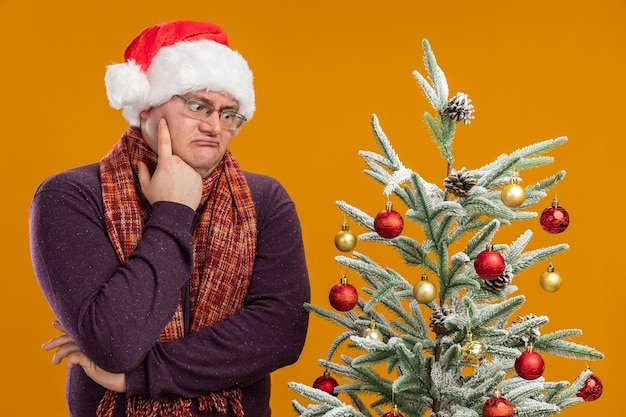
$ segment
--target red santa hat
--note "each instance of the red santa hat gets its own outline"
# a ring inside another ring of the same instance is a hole
[[[245,59],[237,52],[229,48],[226,33],[218,26],[210,23],[191,21],[172,21],[145,28],[127,47],[124,54],[125,63],[108,65],[105,77],[107,95],[111,106],[116,109],[123,109],[123,114],[132,126],[139,126],[139,113],[144,110],[163,103],[173,96],[195,91],[210,90],[226,94],[238,101],[239,107],[238,112],[251,119],[255,109],[255,98],[251,71]]]

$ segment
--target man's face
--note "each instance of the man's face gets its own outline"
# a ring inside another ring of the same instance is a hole
[[[233,132],[221,126],[218,109],[238,110],[238,102],[229,96],[220,93],[209,91],[201,91],[186,94],[182,97],[204,101],[212,105],[217,109],[205,120],[197,120],[185,114],[185,101],[178,97],[174,97],[159,106],[140,112],[142,137],[156,153],[158,140],[157,134],[159,119],[165,118],[170,132],[172,143],[172,153],[178,156],[200,174],[204,179],[222,159],[229,145]]]

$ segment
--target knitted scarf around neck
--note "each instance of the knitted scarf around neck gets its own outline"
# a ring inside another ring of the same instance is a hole
[[[203,193],[199,211],[199,220],[194,229],[194,264],[190,280],[191,319],[190,334],[222,320],[242,308],[252,271],[256,246],[256,212],[245,178],[232,154],[228,150],[219,165],[203,181]],[[151,212],[151,207],[139,190],[137,171],[138,161],[144,161],[152,173],[156,167],[157,157],[142,138],[139,129],[130,127],[100,163],[101,183],[107,229],[111,241],[121,264],[132,252],[141,238],[143,227]],[[193,416],[191,409],[192,399],[178,397],[173,395],[160,400],[155,400],[145,395],[134,395],[126,397],[126,415],[130,417],[182,417]],[[237,388],[208,393],[198,399],[199,410],[226,413],[229,407],[238,417],[243,417],[241,390]],[[184,336],[183,306],[179,305],[171,320],[161,332],[158,343],[166,343]],[[98,408],[97,417],[112,417],[119,393],[107,391]]]

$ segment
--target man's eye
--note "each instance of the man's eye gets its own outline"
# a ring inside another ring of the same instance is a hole
[[[205,109],[206,108],[202,103],[196,102],[188,101],[188,105],[191,110],[195,112],[199,112]]]
[[[221,116],[221,118],[225,120],[229,120],[233,118],[234,116],[232,112],[226,111],[222,111]]]

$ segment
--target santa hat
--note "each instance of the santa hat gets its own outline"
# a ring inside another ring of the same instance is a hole
[[[110,105],[116,109],[123,109],[123,114],[132,126],[139,126],[139,112],[163,103],[173,96],[195,91],[210,90],[226,94],[238,101],[239,107],[238,112],[251,119],[255,109],[255,98],[251,72],[245,59],[237,52],[229,48],[226,33],[218,26],[210,23],[190,21],[172,21],[145,28],[127,47],[124,54],[125,63],[108,65],[105,77],[105,84]]]

